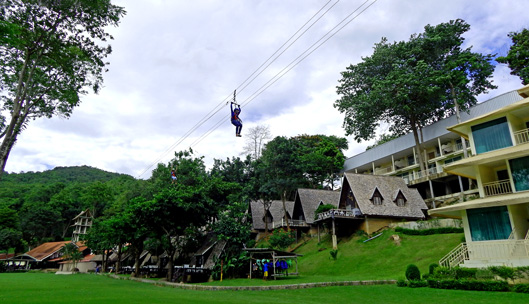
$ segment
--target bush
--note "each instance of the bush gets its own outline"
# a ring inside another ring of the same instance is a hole
[[[435,269],[439,267],[439,265],[435,263],[433,263],[429,265],[429,274],[432,275],[434,274]]]
[[[282,229],[277,229],[275,230],[274,230],[268,241],[269,244],[271,248],[279,250],[283,250],[295,242],[295,233],[292,229],[290,232],[285,231]]]
[[[433,275],[431,275],[431,278],[446,279],[455,279],[455,269],[453,269],[446,267],[438,267],[434,269]]]
[[[318,217],[318,214],[324,212],[337,208],[334,205],[330,204],[324,204],[324,205],[317,206],[319,207],[315,210],[315,221]]]
[[[428,282],[423,280],[412,280],[411,282],[410,280],[408,286],[412,288],[428,287]]]
[[[441,280],[429,279],[427,282],[429,287],[433,288],[444,289],[472,290],[481,291],[509,291],[509,286],[507,282],[503,281],[486,281],[474,280],[460,279],[462,280],[449,279]]]
[[[426,229],[414,230],[416,229],[409,229],[400,227],[396,227],[394,231],[399,232],[408,235],[425,235],[440,234],[459,233],[463,233],[463,228],[449,227],[445,227]]]
[[[407,287],[408,285],[408,281],[407,281],[403,279],[398,279],[396,283],[397,287]]]
[[[338,250],[337,249],[335,250],[330,250],[330,252],[329,252],[331,256],[332,259],[335,260],[337,259]]]
[[[515,286],[514,284],[513,291],[514,291],[518,293],[528,293],[529,295],[529,284],[516,284]]]
[[[455,279],[475,279],[476,277],[476,275],[477,269],[469,268],[454,267],[455,273]]]
[[[505,280],[510,279],[514,279],[515,277],[515,269],[513,268],[508,267],[504,266],[492,266],[488,268],[493,274],[498,276]]]
[[[481,280],[493,280],[494,278],[494,274],[488,269],[477,269],[476,274],[476,279]]]
[[[413,264],[409,264],[406,269],[405,274],[407,280],[412,281],[416,281],[421,279],[421,276],[419,268],[415,265]]]

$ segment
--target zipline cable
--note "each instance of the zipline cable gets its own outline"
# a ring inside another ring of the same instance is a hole
[[[241,91],[245,89],[250,84],[260,75],[288,49],[316,23],[331,9],[341,0],[338,0],[328,9],[299,36],[285,49],[270,62],[271,58],[275,56],[288,43],[313,19],[333,0],[330,0],[326,3],[282,45],[249,76],[238,86],[236,90],[242,87]],[[171,151],[179,145],[193,133],[197,129],[219,112],[222,109],[225,102],[230,100],[232,94],[230,94],[199,121],[178,140],[167,148],[164,152],[162,152],[156,160],[142,171],[138,176],[138,178],[141,176],[165,157],[165,155]],[[268,61],[269,63],[262,70],[261,69]],[[259,70],[261,70],[257,75],[252,78]]]
[[[267,89],[285,75],[296,66],[309,56],[326,42],[354,20],[366,10],[379,0],[375,0],[361,11],[355,16],[351,20],[347,21],[352,15],[363,7],[367,3],[372,0],[366,0],[363,4],[358,7],[339,23],[313,44],[304,52],[295,59],[288,65],[279,72],[272,78],[262,86],[242,103],[241,102],[241,106],[247,105],[260,95]],[[216,124],[212,127],[198,139],[189,146],[192,147],[199,143],[221,125],[224,121],[225,124],[227,121],[223,119]],[[331,33],[342,24],[343,24],[336,32]],[[326,35],[328,37],[325,39]],[[314,49],[310,49],[314,47]],[[342,23],[347,22],[344,24]],[[323,41],[320,43],[318,42]],[[302,55],[307,54],[304,56]]]

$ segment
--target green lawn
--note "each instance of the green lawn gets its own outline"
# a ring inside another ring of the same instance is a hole
[[[458,245],[461,241],[463,234],[443,234],[419,236],[400,235],[401,243],[399,247],[389,238],[393,234],[397,234],[392,230],[387,230],[379,237],[368,242],[364,243],[365,238],[355,237],[340,240],[338,244],[338,256],[336,260],[331,259],[330,252],[332,245],[329,237],[323,238],[320,244],[316,238],[310,240],[294,252],[304,255],[298,259],[299,276],[292,276],[274,281],[253,280],[241,279],[210,282],[205,285],[235,286],[240,285],[265,285],[292,284],[314,282],[354,281],[365,280],[395,280],[403,277],[407,265],[412,263],[417,265],[423,274],[428,272],[428,266],[433,263],[437,263],[445,255]]]
[[[154,286],[149,284],[125,280],[117,280],[103,276],[83,274],[73,275],[58,275],[42,273],[9,273],[0,275],[0,303],[16,304],[21,303],[52,303],[56,304],[65,303],[98,303],[128,304],[139,303],[243,303],[247,304],[294,303],[314,304],[329,303],[389,303],[408,303],[412,304],[437,303],[505,303],[513,304],[529,302],[529,295],[513,293],[460,291],[452,290],[441,290],[426,288],[400,288],[393,285],[336,287],[317,288],[293,290],[253,291],[200,291],[184,290],[176,288]]]

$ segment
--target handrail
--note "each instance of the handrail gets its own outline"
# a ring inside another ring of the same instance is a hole
[[[461,243],[446,255],[439,261],[439,265],[445,267],[451,268],[455,266],[457,266],[463,263],[464,261],[469,259],[468,249],[466,245],[466,243]]]
[[[515,141],[516,145],[523,144],[529,142],[529,129],[524,129],[514,132],[513,131],[514,138],[515,136]]]
[[[514,192],[512,190],[511,183],[509,179],[505,180],[503,180],[495,181],[487,183],[483,183],[484,193],[485,191],[485,196],[491,196],[510,193]]]

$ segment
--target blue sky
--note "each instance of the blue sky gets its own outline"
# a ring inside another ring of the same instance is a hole
[[[246,129],[259,125],[268,125],[273,136],[292,136],[303,134],[345,135],[342,127],[343,117],[333,106],[340,74],[348,65],[360,62],[362,56],[371,56],[373,45],[385,36],[390,41],[407,40],[412,34],[422,32],[426,24],[434,25],[458,18],[465,19],[472,27],[465,35],[467,47],[472,45],[474,52],[506,54],[510,45],[509,32],[529,27],[529,1],[445,0],[367,1],[371,6],[289,72],[243,107],[241,118],[245,121],[241,139],[234,136],[234,127],[228,122],[229,106],[225,106],[181,143],[174,147],[192,127],[220,104],[305,23],[326,4],[324,10],[334,5],[326,14],[251,83],[239,92],[237,100],[244,104],[264,85],[365,1],[307,0],[224,0],[170,1],[114,0],[113,3],[124,6],[127,12],[119,27],[110,29],[115,39],[111,42],[113,50],[104,87],[98,95],[92,94],[83,97],[81,105],[75,109],[70,120],[57,117],[32,121],[11,152],[6,168],[7,172],[40,171],[59,166],[87,165],[114,172],[124,173],[145,178],[149,176],[151,163],[170,161],[174,151],[185,150],[220,121],[224,122],[192,148],[210,164],[214,158],[221,159],[241,155]],[[521,87],[521,81],[504,65],[498,65],[493,79],[498,89],[478,97],[481,101]],[[350,146],[347,157],[362,152],[370,142],[356,143],[349,137]]]

